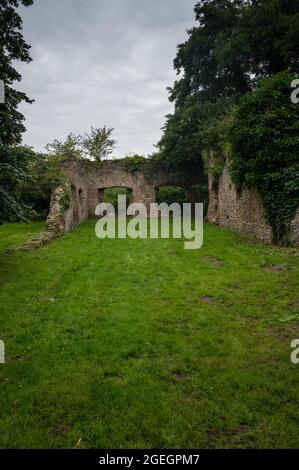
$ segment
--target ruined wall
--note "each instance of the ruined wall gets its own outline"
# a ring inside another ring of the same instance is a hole
[[[266,243],[271,243],[273,236],[272,229],[266,220],[261,198],[256,190],[252,189],[244,191],[240,194],[238,194],[235,187],[230,178],[228,165],[226,164],[222,175],[216,188],[214,187],[212,174],[209,170],[209,197],[208,220],[213,223],[230,228],[241,234],[246,235]],[[292,244],[299,246],[299,208],[291,226],[290,240]],[[211,168],[214,162],[211,158]]]
[[[58,234],[70,231],[88,218],[94,216],[96,207],[102,200],[104,190],[108,188],[119,187],[123,187],[131,190],[131,203],[143,203],[148,209],[150,204],[156,201],[156,188],[166,185],[182,185],[177,176],[171,175],[161,171],[150,177],[147,176],[140,171],[132,172],[127,169],[124,161],[120,160],[113,160],[95,163],[87,160],[78,161],[78,160],[66,162],[63,169],[66,176],[66,182],[55,190],[52,195],[49,215],[47,221],[47,230]],[[66,210],[62,210],[62,202],[64,193],[66,190],[70,192],[71,198],[70,205]]]
[[[50,210],[46,223],[47,231],[57,233],[57,234],[70,231],[88,218],[88,189],[86,175],[86,170],[76,162],[69,162],[64,168],[64,172],[66,176],[66,182],[54,190],[51,197]],[[68,192],[70,199],[69,207],[64,210],[63,208],[62,201],[66,192]]]
[[[88,210],[89,216],[94,216],[96,206],[101,202],[99,196],[99,191],[110,188],[117,187],[123,187],[131,190],[132,198],[131,203],[140,202],[149,208],[149,204],[155,201],[155,188],[145,177],[141,172],[136,172],[132,173],[126,170],[123,161],[103,161],[98,168],[91,164],[87,174],[88,200]]]
[[[290,240],[291,244],[295,246],[299,246],[299,207],[296,213],[291,225]]]
[[[122,160],[100,162],[99,165],[88,161],[71,161],[64,165],[64,172],[67,177],[66,183],[55,189],[52,195],[49,215],[47,221],[47,231],[50,235],[63,233],[71,230],[90,217],[94,216],[96,207],[101,201],[104,189],[115,187],[123,187],[131,190],[131,202],[141,202],[147,206],[156,201],[156,187],[171,185],[183,186],[182,182],[178,181],[175,176],[160,172],[150,178],[146,177],[141,171],[131,172],[126,169],[125,164]],[[208,218],[209,222],[230,228],[241,234],[249,236],[270,244],[272,240],[272,229],[266,221],[264,210],[260,197],[257,191],[253,189],[244,191],[238,194],[229,174],[228,164],[226,165],[217,187],[215,187],[211,169],[213,165],[213,157],[209,156],[209,199]],[[299,246],[299,208],[291,225],[290,240],[293,245]],[[66,190],[70,192],[70,204],[66,211],[62,210],[61,201]],[[185,187],[188,194],[188,186]]]

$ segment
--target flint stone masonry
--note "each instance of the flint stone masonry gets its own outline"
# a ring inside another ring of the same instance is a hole
[[[208,218],[209,222],[229,228],[239,233],[261,241],[265,243],[271,243],[273,239],[273,234],[271,226],[267,223],[261,199],[256,189],[252,189],[244,191],[239,195],[230,177],[228,164],[225,165],[223,173],[219,181],[217,189],[214,188],[213,177],[211,169],[214,165],[212,156],[210,162],[209,181],[209,199]],[[299,208],[291,225],[291,229],[289,238],[292,245],[299,246]]]
[[[96,207],[103,199],[104,190],[109,188],[118,187],[123,187],[130,190],[131,198],[131,203],[143,203],[149,209],[150,204],[156,201],[156,188],[168,185],[175,185],[185,187],[187,197],[193,193],[186,182],[182,181],[176,176],[161,171],[150,177],[141,171],[132,172],[127,169],[125,163],[121,160],[113,160],[96,163],[84,160],[86,161],[70,161],[64,164],[63,170],[67,178],[67,182],[54,190],[52,194],[50,206],[50,211],[47,221],[47,232],[59,234],[70,231],[90,217],[94,217]],[[63,210],[62,205],[63,196],[66,190],[70,192],[71,196],[71,202],[69,207]],[[199,183],[202,177],[200,172],[192,184]]]

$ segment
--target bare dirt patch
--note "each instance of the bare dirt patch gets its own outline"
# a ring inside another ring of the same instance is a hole
[[[289,305],[290,308],[295,310],[299,309],[299,300],[297,301],[296,301],[290,304]]]
[[[204,296],[199,299],[201,303],[202,302],[203,302],[207,304],[218,306],[225,306],[226,304],[222,300],[215,298],[211,296]]]
[[[179,370],[177,370],[172,373],[173,377],[177,380],[187,380],[191,377],[189,373]]]
[[[59,424],[51,429],[49,433],[50,437],[54,438],[57,437],[65,435],[71,430],[70,426],[63,424]]]
[[[275,326],[271,328],[273,334],[282,341],[286,342],[290,342],[294,339],[295,339],[299,338],[299,321],[293,321],[292,324],[285,324],[277,326]]]
[[[212,262],[212,266],[215,267],[221,267],[224,263],[224,261],[222,260],[216,260]]]
[[[178,252],[172,251],[168,253],[170,257],[171,256],[178,256]]]
[[[288,269],[286,265],[273,265],[269,266],[267,266],[263,269],[267,272],[270,273],[278,274],[287,271],[287,269]]]
[[[203,260],[210,261],[213,267],[219,267],[223,265],[224,263],[224,261],[219,259],[213,258],[212,256],[208,255],[202,258]]]

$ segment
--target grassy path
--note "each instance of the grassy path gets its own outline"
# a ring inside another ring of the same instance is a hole
[[[0,366],[0,447],[179,447],[299,447],[299,367],[290,363],[290,342],[299,336],[299,250],[267,247],[251,243],[228,231],[207,224],[204,233],[204,247],[197,251],[185,251],[182,240],[97,240],[94,234],[94,221],[89,221],[78,229],[36,252],[3,254],[3,250],[19,244],[40,228],[40,224],[21,225],[9,224],[0,227],[0,336],[5,341],[7,363]]]

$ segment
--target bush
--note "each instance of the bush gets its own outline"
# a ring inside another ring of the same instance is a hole
[[[17,221],[42,220],[47,217],[49,210],[51,191],[60,184],[66,180],[61,167],[62,162],[61,158],[37,153],[27,146],[5,147],[0,145],[0,221]]]
[[[126,188],[118,187],[115,188],[105,189],[104,194],[104,202],[112,204],[114,207],[116,212],[117,212],[118,202],[118,196],[121,195],[126,195],[127,197],[127,208],[130,203],[130,190]]]
[[[299,205],[299,105],[291,103],[291,82],[295,78],[284,72],[259,82],[256,90],[247,94],[240,100],[230,132],[231,154],[230,170],[232,178],[239,191],[245,188],[256,187],[261,195],[267,219],[273,229],[274,241],[287,243],[290,224]]]
[[[24,222],[28,220],[28,216],[33,215],[32,206],[22,199],[19,189],[21,185],[29,184],[32,179],[27,167],[26,159],[31,150],[24,147],[9,147],[0,145],[0,223],[7,221],[22,221]]]
[[[157,190],[156,197],[157,201],[159,204],[164,202],[165,203],[169,204],[176,203],[182,204],[186,202],[186,195],[185,190],[186,189],[178,187],[166,186],[165,187],[161,187]]]
[[[142,171],[146,168],[147,160],[142,156],[136,154],[129,156],[125,157],[122,161],[124,162],[126,171],[127,171],[133,174],[137,172]]]
[[[72,203],[72,196],[70,188],[66,188],[63,193],[63,194],[60,199],[59,204],[60,202],[61,212],[62,217],[66,211],[71,207]]]

